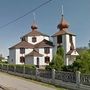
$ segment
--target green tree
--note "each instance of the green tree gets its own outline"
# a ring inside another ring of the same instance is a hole
[[[59,47],[58,48],[56,53],[53,57],[52,62],[49,63],[49,66],[46,66],[46,69],[49,70],[53,69],[57,70],[61,70],[64,63],[64,58],[63,60],[64,56],[64,51],[62,46],[61,46]]]
[[[81,53],[80,54],[76,59],[76,60],[73,64],[74,69],[76,65],[75,66],[76,62],[78,64],[78,68],[77,69],[83,73],[90,73],[90,50],[87,50]]]
[[[75,60],[73,64],[68,66],[64,66],[63,69],[65,71],[69,71],[73,72],[80,71],[82,73],[87,73],[88,74],[89,73],[90,75],[90,50],[86,50],[82,51],[79,55],[78,57],[77,55],[76,62]]]

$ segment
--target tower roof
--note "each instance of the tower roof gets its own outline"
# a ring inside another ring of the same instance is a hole
[[[38,29],[37,24],[36,26],[35,21],[31,26],[32,31]]]
[[[62,11],[61,20],[59,24],[58,23],[57,28],[60,30],[51,36],[53,37],[66,34],[72,35],[76,36],[74,33],[70,32],[67,30],[69,26],[68,22],[65,20],[63,12],[63,5],[62,7]]]
[[[21,38],[29,36],[45,36],[49,37],[49,36],[43,33],[38,31],[38,27],[36,23],[35,14],[34,12],[33,15],[34,19],[33,17],[33,22],[31,26],[32,31],[28,33],[21,37]]]
[[[69,26],[68,22],[64,19],[63,8],[63,4],[62,6],[62,16],[61,21],[58,25],[57,28],[60,30],[66,30]]]
[[[45,36],[49,37],[50,36],[43,33],[38,31],[38,30],[35,29],[30,32],[21,37],[21,38],[29,36]]]
[[[64,30],[68,28],[69,26],[68,22],[64,19],[64,15],[62,15],[61,21],[58,25],[57,28],[61,30]]]

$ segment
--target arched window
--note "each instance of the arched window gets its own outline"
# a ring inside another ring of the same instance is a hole
[[[36,37],[32,37],[32,42],[35,43],[36,41]]]
[[[50,57],[46,56],[45,59],[45,63],[47,63],[47,65],[50,61]]]

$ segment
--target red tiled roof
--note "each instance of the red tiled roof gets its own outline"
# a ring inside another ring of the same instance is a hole
[[[13,49],[24,48],[34,48],[34,46],[26,41],[21,41],[21,42],[9,48],[9,49]]]
[[[49,47],[53,47],[53,43],[50,41],[48,41],[44,39],[44,40],[34,46],[36,48],[40,48]]]
[[[76,35],[72,33],[65,30],[62,30],[57,32],[53,35],[52,36],[52,37],[62,35],[67,34],[74,35]]]
[[[67,55],[71,55],[71,53],[75,50],[69,50],[67,53]]]
[[[44,56],[35,50],[32,51],[32,52],[26,55],[27,56],[37,56],[41,57]]]
[[[48,36],[49,38],[49,36],[40,32],[36,30],[32,30],[32,31],[23,36],[23,37],[27,36],[25,37],[30,36],[40,36],[40,35],[44,36]]]
[[[76,50],[74,49],[75,50],[70,50],[69,53],[68,51],[66,55],[72,55],[73,52],[75,52],[74,56],[76,56],[78,54]]]

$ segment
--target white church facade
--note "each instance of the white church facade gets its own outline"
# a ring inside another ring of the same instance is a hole
[[[51,63],[52,57],[53,44],[50,40],[50,37],[49,36],[42,33],[38,31],[38,28],[34,23],[31,27],[32,31],[22,37],[21,38],[21,42],[20,42],[17,44],[9,48],[9,63],[12,64],[33,64],[37,66],[37,67],[42,66],[48,65],[49,63],[50,61]]]
[[[76,50],[76,35],[68,31],[69,26],[67,22],[65,20],[63,15],[62,15],[60,24],[58,24],[57,29],[58,27],[59,31],[52,35],[52,39],[53,41],[50,40],[50,36],[49,36],[38,31],[38,28],[34,21],[31,27],[32,31],[22,37],[21,36],[21,41],[17,44],[9,48],[9,63],[12,64],[32,64],[37,66],[38,67],[42,67],[50,64],[48,63],[51,62],[52,59],[57,50],[57,49],[59,46],[63,46],[64,50],[64,63],[65,65],[69,65],[73,63],[75,59],[78,54]]]

